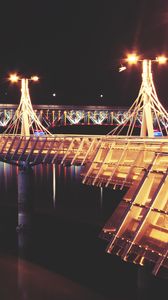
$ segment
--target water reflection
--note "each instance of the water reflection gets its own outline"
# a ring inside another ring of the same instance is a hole
[[[54,209],[56,205],[56,168],[54,163],[53,165],[53,205]]]
[[[100,187],[100,207],[102,211],[103,203],[103,187]]]
[[[20,296],[12,299],[46,299],[65,299],[69,300],[82,299],[87,300],[92,299],[120,299],[122,300],[133,299],[143,300],[148,286],[151,291],[156,283],[157,289],[156,294],[162,295],[162,290],[152,277],[149,284],[145,288],[143,284],[145,275],[144,271],[138,276],[138,267],[121,262],[119,258],[108,256],[105,252],[106,244],[97,237],[103,225],[112,213],[122,195],[111,190],[82,185],[80,175],[82,167],[65,167],[52,165],[44,166],[40,165],[34,167],[26,172],[24,172],[16,167],[0,163],[0,180],[1,204],[6,202],[7,208],[5,217],[3,217],[4,210],[2,206],[0,221],[2,226],[0,228],[5,233],[0,232],[2,246],[12,252],[14,244],[17,240],[18,262],[17,268],[18,274],[18,288]],[[54,272],[63,274],[75,281],[82,283],[83,285],[92,287],[98,294],[91,295],[88,291],[82,290],[83,294],[81,294],[76,284],[72,287],[68,283],[54,275],[46,272],[42,268],[36,267],[36,263]],[[42,293],[40,289],[41,288],[40,279],[43,283],[46,290],[46,294]],[[64,284],[68,284],[69,289],[66,295]],[[25,260],[34,262],[32,265],[26,263]],[[17,233],[14,228],[19,225]],[[18,214],[15,220],[15,217],[18,207]],[[38,287],[34,285],[38,281]],[[55,279],[58,284],[56,288]],[[99,294],[105,295],[102,298]],[[165,283],[161,283],[162,288]],[[50,286],[50,280],[53,282]],[[75,294],[75,290],[79,292]],[[150,296],[154,294],[151,292]]]
[[[15,166],[11,166],[11,165],[0,162],[0,194],[1,192],[0,202],[1,204],[7,202],[8,204],[15,205],[17,197],[17,176],[18,168]]]
[[[19,168],[18,175],[18,224],[17,228],[18,242],[18,255],[17,272],[18,294],[18,299],[30,300],[37,299],[37,295],[40,294],[40,299],[51,300],[59,299],[72,300],[78,299],[103,300],[108,300],[108,298],[93,292],[83,288],[74,283],[69,284],[65,278],[61,277],[55,276],[55,281],[53,287],[50,280],[54,278],[52,278],[50,273],[45,273],[45,294],[41,294],[42,286],[32,286],[32,282],[29,277],[28,274],[33,272],[34,281],[37,282],[40,277],[40,282],[44,281],[43,269],[39,270],[34,266],[26,263],[25,260],[29,260],[31,256],[31,252],[33,248],[33,229],[34,231],[32,219],[33,211],[32,199],[33,199],[32,191],[33,179],[33,170],[30,168],[24,170]],[[53,173],[53,200],[57,199],[56,198],[56,169],[54,165],[52,169]],[[72,177],[77,175],[74,169],[69,172]],[[60,169],[58,169],[58,175],[60,175]],[[51,177],[50,176],[48,171],[47,178]],[[66,283],[66,289],[64,288]],[[54,206],[55,208],[55,201]]]
[[[17,274],[18,282],[18,290],[20,298],[26,300],[30,299],[29,290],[27,286],[27,282],[25,276],[25,272],[26,268],[23,268],[23,259],[28,259],[30,255],[30,252],[32,248],[32,226],[33,204],[32,186],[33,182],[33,169],[30,167],[23,169],[19,168],[18,173],[18,222],[16,227],[18,239],[18,276]]]

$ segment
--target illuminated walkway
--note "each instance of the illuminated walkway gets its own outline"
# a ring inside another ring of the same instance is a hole
[[[16,164],[24,161],[33,165],[39,163],[58,163],[72,165],[78,164],[83,165],[87,163],[87,165],[83,182],[106,187],[111,184],[116,185],[128,186],[135,180],[142,170],[146,168],[151,164],[157,152],[165,156],[164,162],[166,162],[166,154],[168,151],[168,138],[143,138],[133,137],[94,135],[67,135],[59,134],[50,136],[38,137],[31,135],[28,137],[17,135],[6,135],[0,134],[0,159],[10,163],[15,162]]]

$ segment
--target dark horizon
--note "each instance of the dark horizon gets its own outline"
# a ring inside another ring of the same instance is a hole
[[[12,86],[7,81],[8,73],[16,72],[25,78],[37,73],[41,81],[37,84],[32,83],[30,90],[33,104],[97,105],[130,106],[136,97],[141,83],[141,65],[129,68],[120,74],[118,70],[126,53],[135,50],[146,58],[154,59],[159,54],[163,53],[168,55],[168,37],[167,33],[168,15],[168,6],[167,1],[151,0],[124,1],[118,0],[117,2],[107,1],[100,3],[96,1],[54,1],[42,2],[38,0],[34,1],[30,0],[26,7],[22,1],[11,2],[7,1],[1,5],[0,32],[1,37],[0,86],[0,103],[19,103],[20,91],[18,86]],[[154,80],[160,101],[165,105],[168,92],[166,83],[167,67],[159,67],[153,65]]]

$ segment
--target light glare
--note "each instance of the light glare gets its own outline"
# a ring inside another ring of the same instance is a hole
[[[158,56],[157,58],[156,56],[156,61],[160,64],[165,64],[167,62],[167,58],[164,56]]]
[[[35,81],[35,82],[39,80],[39,77],[37,76],[33,76],[32,75],[31,80]]]
[[[127,55],[127,59],[126,59],[128,63],[132,64],[136,64],[138,60],[138,56],[134,53],[133,54],[129,54]]]
[[[12,74],[9,76],[9,80],[13,83],[14,83],[18,82],[19,78],[20,77],[16,74]]]

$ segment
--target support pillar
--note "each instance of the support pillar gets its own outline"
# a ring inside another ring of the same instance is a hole
[[[17,228],[18,238],[18,272],[17,276],[19,295],[21,299],[30,299],[31,297],[29,294],[29,288],[27,291],[27,276],[24,269],[24,259],[28,259],[31,258],[33,246],[32,248],[32,216],[33,204],[32,183],[33,171],[29,164],[27,165],[23,162],[19,168],[18,175],[18,224]]]
[[[24,166],[19,167],[18,176],[18,223],[17,230],[27,230],[31,225],[31,217],[33,206],[32,187],[32,177],[33,173],[32,169],[29,164],[28,166],[22,165]]]

